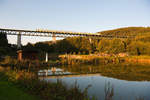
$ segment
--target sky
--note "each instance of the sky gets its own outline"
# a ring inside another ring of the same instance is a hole
[[[41,29],[56,30],[60,30],[86,32],[96,32],[124,27],[136,26],[137,27],[142,26],[146,27],[150,26],[150,0],[0,0],[0,28],[26,29],[31,30]],[[44,38],[38,37],[22,37],[22,44],[26,44],[29,42],[34,43],[40,41],[50,41],[51,37]],[[16,36],[8,36],[9,43],[16,44],[17,42]]]

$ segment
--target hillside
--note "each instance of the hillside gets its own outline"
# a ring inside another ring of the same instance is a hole
[[[40,42],[35,44],[29,44],[25,46],[24,45],[24,49],[33,49],[37,50],[42,53],[43,52],[53,53],[60,54],[70,53],[73,54],[84,54],[97,53],[116,54],[123,53],[127,53],[131,55],[150,55],[150,27],[126,27],[128,28],[123,28],[111,30],[100,32],[99,33],[106,35],[110,35],[131,36],[135,36],[135,38],[121,39],[115,39],[117,38],[111,39],[103,38],[99,40],[95,39],[92,39],[92,42],[90,42],[88,37],[74,37],[66,38],[62,40],[58,40],[56,43],[52,43],[51,41],[44,42]]]
[[[150,34],[150,27],[126,27],[124,28],[120,28],[112,30],[105,31],[99,32],[98,33],[105,35],[111,35],[124,36],[135,36],[139,35],[137,36],[141,35]]]

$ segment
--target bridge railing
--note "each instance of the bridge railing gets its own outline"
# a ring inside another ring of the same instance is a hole
[[[10,29],[4,29],[0,28],[0,32],[2,32],[9,35],[17,35],[19,34],[27,36],[39,36],[50,37],[54,36],[52,35],[55,34],[55,37],[72,37],[76,36],[85,37],[102,38],[102,37],[105,38],[130,38],[127,36],[121,36],[107,35],[102,35],[99,33],[95,33],[81,32],[76,32],[64,31],[50,30],[44,30],[38,29],[34,31],[30,30],[24,30]]]

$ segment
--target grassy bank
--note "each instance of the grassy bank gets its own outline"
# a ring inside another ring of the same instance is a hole
[[[27,72],[22,70],[23,71],[17,70],[12,70],[8,68],[9,69],[4,68],[3,72],[1,69],[0,73],[2,77],[3,76],[5,80],[8,80],[8,83],[6,81],[6,83],[4,82],[3,84],[13,84],[22,90],[27,92],[28,93],[36,96],[42,99],[43,100],[90,100],[88,96],[87,95],[87,88],[83,91],[81,92],[76,83],[72,88],[69,88],[61,82],[59,80],[57,83],[53,83],[39,80],[35,74],[31,72]],[[13,90],[16,91],[15,93],[22,93],[20,94],[25,95],[21,92],[18,92],[20,90]],[[5,90],[6,93],[9,90]],[[7,100],[13,100],[11,99],[7,98],[9,99]],[[17,98],[15,94],[14,96]],[[12,95],[11,93],[10,95]],[[32,99],[34,100],[34,98]],[[20,100],[22,100],[21,98]],[[26,100],[28,100],[27,98]]]
[[[150,56],[129,56],[121,57],[113,55],[111,56],[112,55],[106,56],[108,55],[104,56],[94,55],[72,55],[68,54],[66,55],[60,55],[58,59],[56,60],[49,60],[48,62],[37,60],[32,60],[34,61],[29,60],[25,60],[19,61],[16,59],[10,58],[12,57],[6,56],[1,62],[0,60],[0,65],[3,66],[7,67],[10,66],[12,70],[13,69],[18,69],[23,70],[21,69],[34,70],[32,71],[38,70],[43,68],[52,67],[60,66],[65,65],[80,65],[84,64],[89,65],[96,65],[105,64],[103,65],[111,64],[128,63],[143,63],[150,64]]]
[[[24,92],[24,91],[18,88],[14,85],[5,80],[0,80],[0,100],[40,100],[40,99],[34,96]]]
[[[126,57],[124,58],[126,62],[139,63],[141,63],[150,64],[150,56],[142,55],[144,56],[134,56]]]
[[[61,60],[62,65],[66,65],[64,64],[69,65],[84,64],[92,65],[107,64],[116,64],[125,62],[128,63],[146,63],[150,64],[150,56],[126,56],[122,57],[114,55],[110,56],[111,55],[107,56],[91,55],[71,55],[67,54],[69,55],[62,55],[58,56],[62,59]]]
[[[92,65],[107,64],[111,63],[114,64],[123,62],[126,60],[122,57],[108,56],[103,57],[105,56],[91,55],[60,55],[62,65],[72,65],[83,64]]]
[[[23,70],[24,69],[29,70],[33,70],[33,71],[48,67],[58,66],[61,65],[61,62],[58,60],[53,61],[55,60],[49,60],[48,62],[37,60],[29,60],[25,59],[27,60],[18,61],[18,60],[13,58],[9,56],[7,56],[2,60],[0,62],[0,66],[6,67],[10,67],[12,69],[16,69]]]
[[[0,67],[0,100],[42,100],[40,99],[36,96],[30,95],[32,94],[27,93],[21,89],[15,84],[14,84],[11,82],[10,82],[9,78],[5,75],[4,74],[4,68]]]

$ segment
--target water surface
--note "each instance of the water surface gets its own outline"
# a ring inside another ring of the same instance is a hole
[[[79,69],[77,68],[80,66],[76,66],[76,68],[72,69],[72,67],[62,67],[58,69],[56,67],[55,72],[50,72],[52,71],[50,68],[49,71],[51,74],[47,75],[49,76],[40,77],[42,80],[44,77],[44,80],[52,82],[56,82],[59,80],[60,80],[69,87],[73,86],[76,83],[82,91],[87,87],[90,85],[92,86],[88,89],[88,95],[90,96],[94,96],[100,100],[104,100],[105,96],[105,88],[109,86],[107,85],[110,84],[110,88],[113,89],[113,100],[136,100],[136,98],[141,97],[145,99],[143,100],[150,100],[150,82],[148,81],[143,81],[129,80],[131,81],[120,79],[104,76],[100,73],[94,69],[92,69],[88,66],[86,66],[86,68],[81,67],[81,65]],[[91,66],[98,70],[98,66]],[[96,73],[92,73],[94,72],[91,70],[95,70]],[[83,68],[85,72],[83,74],[83,70],[82,70]],[[56,72],[59,71],[59,73]],[[101,69],[100,67],[99,69]],[[78,70],[80,71],[77,71]]]

